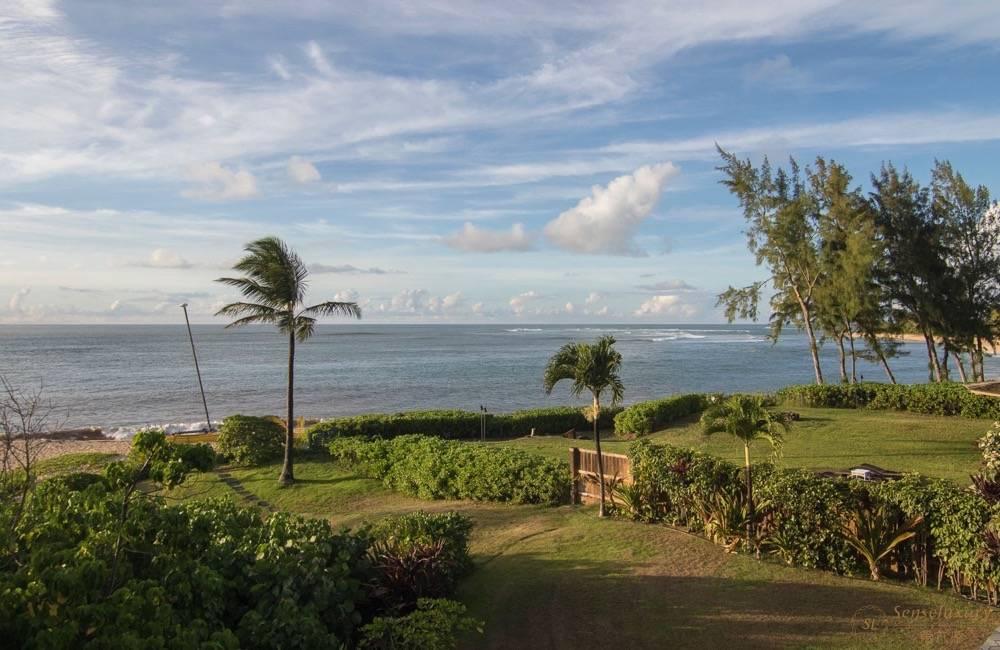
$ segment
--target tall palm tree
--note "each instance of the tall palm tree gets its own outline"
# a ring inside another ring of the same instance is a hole
[[[226,328],[262,323],[276,325],[280,332],[288,335],[287,419],[284,460],[279,482],[284,486],[294,482],[293,461],[294,433],[294,363],[296,342],[303,342],[312,336],[317,317],[329,315],[343,315],[360,318],[361,310],[355,302],[325,302],[305,307],[304,302],[307,286],[308,270],[298,255],[277,237],[267,237],[248,243],[245,248],[246,255],[235,264],[233,269],[242,273],[243,277],[223,277],[216,281],[238,288],[247,301],[228,304],[215,314],[236,318]]]
[[[718,432],[728,433],[743,443],[744,447],[746,493],[749,516],[747,522],[747,543],[749,548],[752,542],[754,514],[750,452],[750,445],[757,440],[767,440],[775,451],[780,450],[788,426],[785,421],[775,416],[766,408],[764,397],[755,395],[735,395],[723,401],[712,404],[701,416],[702,431],[707,435]]]
[[[604,467],[601,446],[599,423],[601,404],[601,395],[606,392],[611,392],[611,406],[619,404],[623,399],[624,388],[619,375],[622,359],[621,354],[614,349],[615,339],[611,336],[604,336],[592,344],[577,342],[565,344],[549,361],[544,373],[543,382],[546,393],[550,394],[557,383],[564,379],[572,381],[572,394],[578,396],[589,390],[593,400],[592,410],[594,438],[597,457],[600,491],[599,517],[605,516],[605,492]]]

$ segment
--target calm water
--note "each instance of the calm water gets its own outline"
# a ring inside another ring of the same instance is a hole
[[[492,411],[584,402],[573,399],[562,385],[549,397],[541,390],[541,375],[548,356],[566,341],[594,338],[607,332],[616,336],[623,356],[627,403],[682,391],[729,391],[770,389],[813,380],[803,336],[790,332],[775,346],[766,339],[763,325],[632,326],[392,325],[321,325],[314,338],[297,348],[297,413],[312,417],[425,408],[476,408],[483,403]],[[0,372],[16,384],[26,386],[41,382],[66,426],[130,426],[204,420],[186,330],[181,326],[0,326]],[[200,325],[193,328],[213,420],[237,412],[256,414],[283,412],[286,353],[285,339],[270,329],[224,330],[221,325]],[[910,344],[911,356],[896,360],[892,367],[901,381],[926,381],[926,365],[920,346]],[[835,348],[824,349],[825,371],[834,382],[837,377]],[[881,369],[864,363],[860,370],[867,380],[884,381]],[[987,373],[1000,367],[1000,363],[987,360]]]

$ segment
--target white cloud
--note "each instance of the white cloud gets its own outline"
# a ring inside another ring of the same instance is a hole
[[[510,299],[509,304],[513,312],[518,315],[523,314],[528,303],[533,302],[541,298],[540,294],[533,290],[529,290],[518,295]]]
[[[31,293],[31,288],[27,287],[16,290],[9,300],[8,307],[11,312],[19,313],[23,311],[23,300]]]
[[[130,263],[131,266],[167,269],[184,269],[191,268],[193,265],[175,252],[170,250],[160,248],[153,251],[147,259]]]
[[[289,178],[295,182],[301,184],[307,184],[321,180],[321,175],[315,166],[309,161],[297,155],[289,159],[286,167]]]
[[[697,291],[697,288],[680,279],[675,279],[671,280],[666,280],[653,283],[638,285],[638,289],[655,293],[684,293]]]
[[[564,311],[568,314],[573,314],[575,311],[575,307],[573,303],[571,302],[567,302],[564,307]]]
[[[357,302],[360,293],[353,289],[348,289],[335,293],[333,300],[337,302]]]
[[[585,304],[589,306],[595,304],[600,301],[604,297],[598,292],[590,292],[588,296],[587,296],[585,300]]]
[[[521,223],[513,224],[510,231],[497,231],[480,228],[467,221],[459,232],[444,238],[444,242],[450,247],[464,251],[489,253],[505,251],[523,251],[530,250],[533,246],[532,241]]]
[[[683,303],[680,297],[676,295],[656,295],[646,300],[635,310],[634,315],[638,317],[657,316],[671,316],[687,318],[694,316],[698,310],[692,305]]]
[[[446,295],[442,300],[441,305],[443,310],[451,310],[456,308],[463,302],[463,297],[461,291]]]
[[[545,235],[558,247],[574,252],[593,254],[633,255],[642,254],[633,240],[634,233],[642,222],[649,216],[656,205],[667,181],[680,171],[670,162],[644,166],[627,175],[616,178],[605,187],[593,186],[590,197],[585,197],[572,209],[564,212],[545,227]]]
[[[372,267],[362,268],[351,264],[331,265],[320,263],[314,263],[307,266],[310,272],[316,274],[369,274],[376,275],[395,274],[402,273],[402,271]]]
[[[189,169],[188,178],[196,183],[196,187],[182,192],[185,197],[216,201],[249,199],[259,194],[254,175],[245,169],[233,170],[227,168],[218,162],[208,162],[195,165]]]

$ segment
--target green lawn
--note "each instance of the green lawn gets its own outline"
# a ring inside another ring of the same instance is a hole
[[[1000,622],[994,611],[927,589],[836,576],[728,554],[705,540],[667,527],[596,518],[592,508],[526,506],[418,500],[386,490],[379,482],[359,478],[323,459],[311,458],[297,464],[298,485],[285,489],[277,488],[278,466],[229,470],[252,493],[277,508],[328,519],[349,526],[390,513],[418,510],[458,510],[475,520],[472,547],[477,569],[460,586],[458,597],[485,623],[485,636],[466,639],[467,648],[583,648],[598,644],[624,648],[806,647],[821,648],[976,648]],[[170,494],[171,499],[237,495],[214,474],[194,476],[186,485]],[[948,618],[896,615],[903,611],[948,614]],[[865,620],[876,620],[877,630],[864,630]],[[517,442],[543,448],[538,440]]]
[[[80,452],[55,456],[38,462],[35,470],[39,476],[45,477],[72,472],[101,472],[107,465],[122,457],[118,454],[98,452]]]
[[[793,423],[787,435],[782,455],[776,462],[781,466],[814,469],[845,469],[857,463],[870,463],[890,470],[912,471],[965,483],[982,460],[975,441],[992,427],[993,421],[920,415],[902,412],[789,407],[802,415],[801,421]],[[722,433],[707,438],[701,434],[695,417],[648,436],[650,440],[695,448],[742,464],[744,450],[735,440]],[[490,443],[513,445],[568,461],[568,448],[573,445],[592,448],[591,440],[569,440],[559,437],[536,437]],[[625,453],[630,443],[610,438],[602,446],[605,451]],[[758,460],[771,459],[771,451],[767,443],[760,443],[753,450]]]

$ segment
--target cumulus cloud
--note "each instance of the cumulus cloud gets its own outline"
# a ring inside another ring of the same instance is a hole
[[[444,238],[444,242],[450,247],[464,251],[489,253],[505,251],[523,251],[530,250],[533,246],[532,240],[520,223],[514,224],[509,231],[499,231],[480,228],[467,221],[459,232]]]
[[[225,167],[220,162],[208,162],[192,166],[188,174],[188,178],[195,183],[196,187],[186,190],[182,194],[189,198],[218,201],[247,199],[258,195],[258,189],[254,175],[245,169],[232,170]]]
[[[605,187],[593,186],[590,196],[584,198],[573,208],[562,213],[545,227],[544,233],[552,243],[565,250],[588,254],[639,255],[643,254],[632,238],[640,224],[649,216],[656,205],[667,182],[679,173],[679,169],[669,161],[661,164],[643,166],[628,174],[616,178]]]
[[[635,288],[645,291],[649,291],[655,293],[668,292],[683,293],[697,291],[697,288],[679,279],[673,279],[652,283],[639,285]]]
[[[287,173],[290,179],[299,184],[307,184],[321,180],[321,175],[317,168],[309,161],[297,155],[289,159],[286,167]]]
[[[369,274],[378,275],[403,273],[402,271],[391,269],[386,269],[375,267],[361,268],[351,264],[335,265],[329,265],[321,263],[313,263],[308,266],[310,272],[316,274]]]
[[[638,317],[655,316],[667,316],[690,317],[694,315],[697,311],[695,307],[689,304],[684,303],[678,295],[656,295],[646,300],[635,310],[634,315]]]
[[[463,302],[463,296],[461,292],[456,292],[442,296],[435,296],[425,289],[405,289],[395,295],[386,303],[380,303],[377,308],[378,312],[389,315],[418,316],[439,316],[458,312]]]
[[[564,307],[564,311],[568,314],[573,314],[575,311],[575,305],[571,302],[567,302]]]
[[[592,292],[585,298],[585,304],[589,306],[595,304],[600,301],[603,297],[601,293],[596,292]]]
[[[30,294],[31,290],[30,288],[27,287],[16,290],[9,300],[8,305],[9,310],[12,312],[20,313],[24,311],[23,304],[25,298]]]
[[[193,265],[175,252],[170,250],[160,248],[153,251],[147,259],[130,263],[131,266],[150,268],[173,269],[184,269],[191,268]]]
[[[509,304],[513,312],[518,315],[523,314],[528,304],[541,298],[540,294],[533,290],[524,292],[510,299]]]
[[[352,289],[342,290],[334,294],[334,301],[341,302],[355,302],[359,299],[359,294],[356,290]]]

